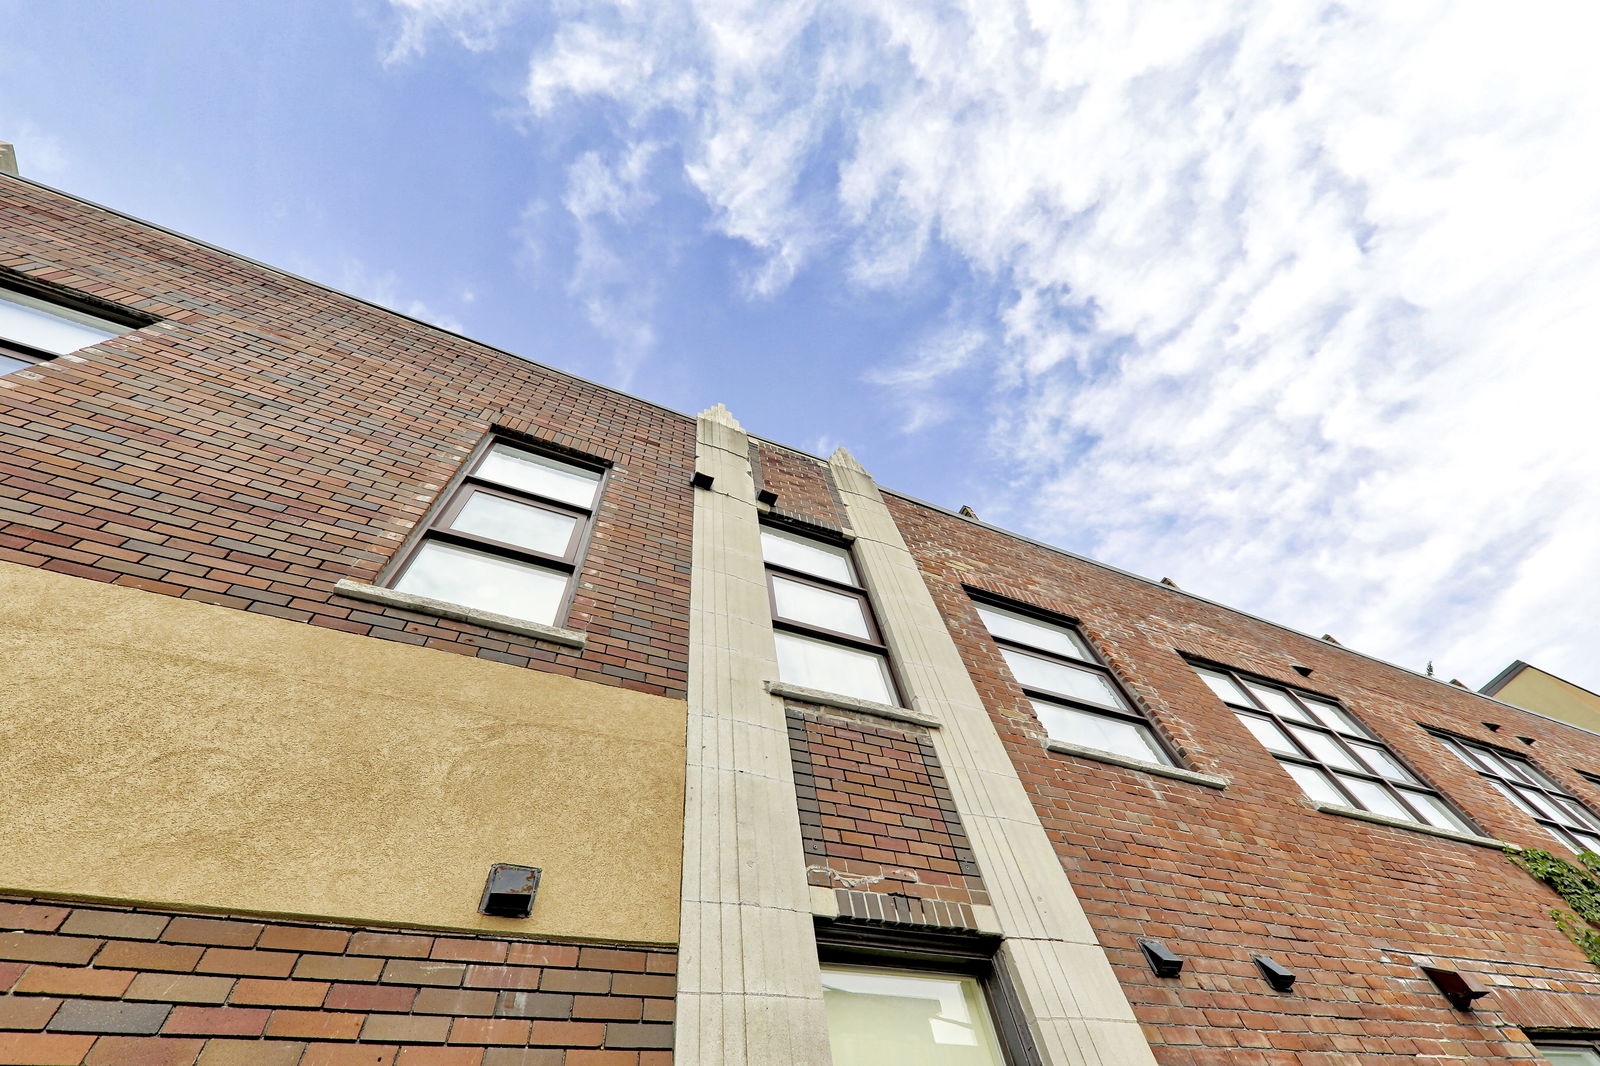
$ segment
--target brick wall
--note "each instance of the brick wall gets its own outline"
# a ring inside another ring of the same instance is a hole
[[[787,716],[809,885],[835,889],[843,914],[939,927],[977,928],[971,907],[989,902],[931,742],[920,727],[879,724],[838,712],[790,707]],[[892,897],[885,910],[884,900],[857,899],[865,894]]]
[[[13,898],[0,901],[0,1063],[111,1066],[386,1066],[665,1066],[671,1059],[675,953],[671,951],[304,924]]]
[[[814,458],[763,441],[752,441],[750,446],[753,477],[758,491],[766,490],[777,496],[770,506],[774,517],[786,518],[837,532],[843,527],[843,508],[826,464]]]
[[[675,696],[685,687],[693,423],[681,416],[450,335],[0,174],[0,268],[157,316],[159,323],[69,357],[0,378],[0,559],[257,613]],[[496,426],[613,464],[568,624],[589,634],[581,653],[512,634],[334,596],[338,579],[371,580],[385,566],[478,442]]]
[[[1339,649],[889,495],[888,503],[918,560],[991,716],[1163,1064],[1301,1064],[1506,1061],[1532,1057],[1516,1026],[1548,1025],[1600,991],[1600,976],[1555,926],[1547,912],[1561,901],[1516,869],[1497,850],[1315,811],[1276,762],[1202,683],[1178,653],[1196,654],[1339,698],[1492,836],[1552,850],[1558,846],[1422,729],[1428,723],[1504,745],[1514,733],[1535,738],[1528,752],[1575,794],[1600,807],[1600,789],[1577,776],[1576,769],[1600,770],[1600,739]],[[965,584],[1072,616],[1191,768],[1232,778],[1224,791],[1044,749],[1042,730],[970,604]],[[1474,973],[1499,988],[1472,1013],[1454,1012],[1417,967],[1428,960]],[[1135,945],[1139,936],[1158,938],[1187,960],[1181,978],[1154,977]],[[1290,993],[1271,992],[1249,958],[1252,951],[1268,955],[1300,976]]]

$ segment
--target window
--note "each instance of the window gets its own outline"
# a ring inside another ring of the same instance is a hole
[[[1534,1046],[1551,1066],[1600,1066],[1600,1052],[1594,1042],[1553,1044],[1538,1043]]]
[[[1578,800],[1526,758],[1513,753],[1442,733],[1438,738],[1519,808],[1529,815],[1558,840],[1575,851],[1600,851],[1600,819]]]
[[[1334,701],[1223,669],[1194,666],[1197,672],[1312,799],[1455,832],[1475,833],[1475,829],[1435,790],[1423,782],[1382,742]]]
[[[136,327],[66,306],[62,303],[15,289],[0,286],[0,375],[8,374],[126,333]]]
[[[391,584],[396,590],[537,623],[553,624],[564,614],[573,577],[603,480],[603,470],[553,458],[504,441],[492,441],[443,503],[424,532],[398,564]]]
[[[978,602],[975,607],[1050,738],[1144,761],[1171,765],[1175,761],[1107,669],[1074,628],[1013,610]]]
[[[785,682],[883,704],[896,704],[897,698],[888,663],[887,650],[847,548],[778,528],[762,527],[761,536],[773,620],[780,678]]]
[[[916,1063],[928,1066],[1003,1066],[1005,1060],[980,980],[972,976],[825,964],[821,972],[833,1066],[882,1066],[887,1063]]]

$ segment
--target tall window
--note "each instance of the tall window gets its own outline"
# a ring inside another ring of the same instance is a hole
[[[1170,764],[1174,761],[1141,713],[1135,708],[1105,666],[1073,628],[1015,611],[981,603],[974,605],[1051,738],[1146,761]]]
[[[1373,734],[1333,701],[1226,670],[1195,666],[1200,676],[1234,711],[1242,724],[1263,744],[1312,799],[1452,831],[1471,833],[1476,832],[1437,791],[1427,785]]]
[[[397,590],[537,623],[553,624],[564,615],[578,561],[595,508],[603,471],[550,457],[503,441],[495,441],[479,456],[396,569],[391,585]]]
[[[780,678],[785,682],[885,704],[897,702],[886,649],[848,548],[781,529],[763,526],[761,534],[774,627]]]
[[[1560,842],[1576,851],[1600,851],[1600,818],[1527,759],[1517,754],[1442,733],[1438,738],[1467,764],[1485,778],[1514,804],[1528,814]]]
[[[129,332],[134,326],[70,307],[58,302],[13,289],[0,287],[0,376],[51,359]]]
[[[911,1063],[926,1066],[1003,1066],[1005,1061],[980,981],[976,977],[932,972],[824,965],[822,971],[825,1005],[833,1066],[882,1066],[893,1063]]]

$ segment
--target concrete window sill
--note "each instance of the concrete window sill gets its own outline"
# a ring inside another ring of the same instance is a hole
[[[1503,851],[1510,846],[1506,842],[1474,834],[1448,830],[1395,818],[1341,805],[1318,801],[1313,805],[1318,811],[1448,839]]]
[[[765,687],[770,694],[783,698],[846,710],[895,721],[920,725],[930,728],[938,728],[941,723],[935,716],[908,708],[890,705],[777,681],[767,681]]]
[[[476,609],[457,604],[341,578],[334,586],[334,591],[343,596],[532,637],[550,643],[581,649],[586,645],[586,635],[581,631],[547,625]]]
[[[1230,779],[1170,765],[1142,760],[1115,753],[1051,739],[1044,744],[1048,750],[1106,763],[1192,783],[1219,790],[1224,789],[1229,785]]]

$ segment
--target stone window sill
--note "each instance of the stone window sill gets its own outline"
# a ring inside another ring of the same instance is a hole
[[[936,717],[920,711],[777,681],[767,681],[765,687],[770,694],[780,697],[864,714],[895,721],[920,725],[930,728],[938,728],[941,723]]]
[[[1314,802],[1314,808],[1318,811],[1448,839],[1503,851],[1510,846],[1503,841],[1474,834],[1438,828],[1342,805],[1324,802]]]
[[[1219,790],[1227,788],[1230,778],[1200,772],[1161,763],[1157,763],[1054,739],[1048,739],[1045,745],[1048,750],[1094,760],[1188,782]]]
[[[586,634],[577,630],[547,625],[476,609],[457,604],[342,578],[333,586],[336,593],[348,597],[532,637],[550,643],[581,649],[586,645]]]

